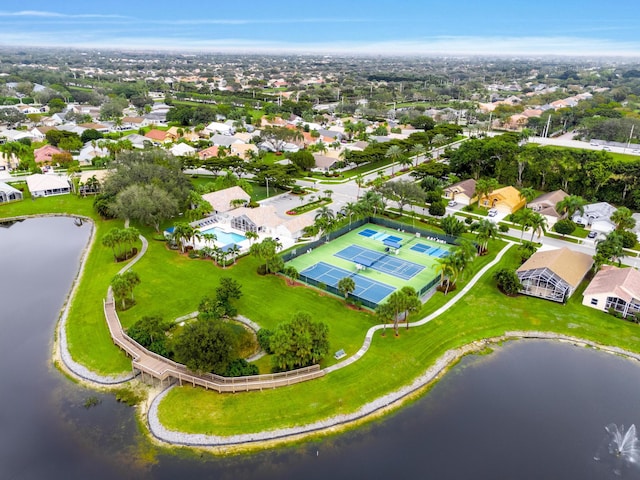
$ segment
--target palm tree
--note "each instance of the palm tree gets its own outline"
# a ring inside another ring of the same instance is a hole
[[[619,207],[615,212],[611,214],[610,219],[615,225],[616,231],[623,231],[632,229],[636,225],[636,221],[632,216],[632,212],[628,208],[624,207]]]
[[[531,187],[525,187],[520,190],[520,198],[525,199],[527,204],[528,204],[532,201],[537,197],[537,194],[535,190]]]
[[[237,244],[234,243],[229,249],[228,252],[232,255],[233,259],[233,263],[235,264],[237,259],[238,254],[240,251],[240,249]]]
[[[530,222],[530,227],[532,228],[531,241],[533,243],[533,238],[536,233],[539,239],[548,227],[547,220],[545,216],[535,211]]]
[[[344,205],[343,210],[345,216],[349,217],[349,225],[350,227],[352,221],[352,217],[355,215],[357,217],[361,210],[359,205],[353,202],[349,202]]]
[[[353,292],[356,286],[353,278],[349,277],[344,277],[340,279],[337,285],[338,290],[343,294],[345,300],[348,298],[349,294]]]
[[[325,205],[319,209],[314,218],[317,221],[321,220],[324,221],[331,221],[335,219],[335,215],[333,211],[329,207]]]
[[[478,200],[478,204],[480,207],[481,200],[486,197],[497,188],[499,184],[498,184],[497,180],[493,178],[487,179],[481,179],[477,180],[475,190],[474,196],[477,196]]]
[[[258,239],[260,237],[259,236],[256,232],[250,231],[246,231],[245,233],[244,231],[244,235],[250,242],[250,247],[253,243],[253,241]]]
[[[556,210],[563,216],[572,216],[578,211],[580,215],[584,215],[584,207],[587,202],[582,197],[574,195],[568,195],[556,204]]]
[[[445,289],[444,294],[447,294],[451,283],[451,279],[455,276],[455,267],[453,255],[449,255],[438,260],[438,264],[435,271],[440,273],[440,282],[442,287],[443,285]]]
[[[174,225],[174,229],[172,233],[172,237],[179,246],[182,253],[184,253],[186,244],[189,241],[194,237],[196,231],[194,227],[189,224],[185,222],[181,222]]]
[[[402,149],[399,145],[391,145],[387,150],[384,156],[392,161],[391,167],[392,167],[391,175],[394,176],[394,164],[404,157],[404,153]]]
[[[283,274],[288,277],[287,282],[290,286],[291,285],[298,279],[300,275],[297,269],[291,265],[286,267],[283,271]]]
[[[470,229],[476,232],[476,239],[480,245],[481,251],[483,254],[488,252],[488,241],[492,238],[496,238],[498,234],[498,230],[496,224],[488,219],[481,219],[471,224]]]
[[[524,231],[529,228],[532,224],[535,212],[528,208],[524,208],[513,215],[515,223],[519,224],[521,227],[521,240],[523,239]]]
[[[386,336],[386,324],[390,321],[394,319],[394,310],[391,304],[386,302],[381,304],[376,307],[375,312],[377,317],[382,321],[383,325],[383,331],[382,336]]]
[[[426,153],[426,149],[424,145],[420,143],[418,143],[413,145],[411,149],[410,153],[414,158],[415,162],[415,166],[417,167],[419,160],[420,157],[425,157]]]
[[[360,198],[360,189],[364,186],[366,182],[364,178],[361,174],[358,174],[355,178],[355,182],[358,188],[356,201],[357,200]]]

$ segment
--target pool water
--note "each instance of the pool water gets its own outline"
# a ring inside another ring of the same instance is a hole
[[[225,245],[236,243],[236,244],[246,240],[245,236],[236,233],[230,232],[226,232],[222,230],[217,227],[213,227],[202,231],[203,234],[214,234],[216,237],[216,242]]]

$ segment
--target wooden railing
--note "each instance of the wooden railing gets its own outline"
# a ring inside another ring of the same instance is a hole
[[[185,366],[168,359],[148,350],[127,335],[123,330],[112,298],[108,298],[103,303],[105,317],[113,342],[132,358],[132,367],[161,381],[172,378],[178,381],[181,385],[185,383],[221,392],[236,392],[256,390],[271,389],[294,384],[324,376],[325,372],[317,365],[280,373],[238,377],[225,377],[209,373],[199,375],[192,372]]]

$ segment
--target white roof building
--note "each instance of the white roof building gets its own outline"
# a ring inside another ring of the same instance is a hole
[[[32,197],[41,197],[66,194],[70,193],[71,187],[67,177],[49,174],[35,174],[27,177],[26,179],[28,188]]]

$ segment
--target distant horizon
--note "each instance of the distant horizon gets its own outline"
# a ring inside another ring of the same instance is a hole
[[[276,55],[335,55],[389,57],[541,57],[640,58],[639,20],[633,15],[621,15],[618,9],[606,8],[594,0],[538,1],[535,5],[514,3],[507,0],[493,0],[489,3],[472,0],[459,0],[454,7],[427,0],[406,0],[403,5],[391,5],[380,0],[353,0],[347,3],[336,0],[326,0],[320,5],[301,4],[292,0],[282,0],[269,5],[253,0],[245,0],[240,7],[228,3],[199,5],[193,8],[178,8],[174,1],[158,0],[151,5],[114,0],[106,4],[90,4],[73,0],[63,2],[36,0],[29,1],[29,10],[24,10],[24,3],[13,0],[5,0],[0,8],[0,47],[89,49],[96,50]]]

